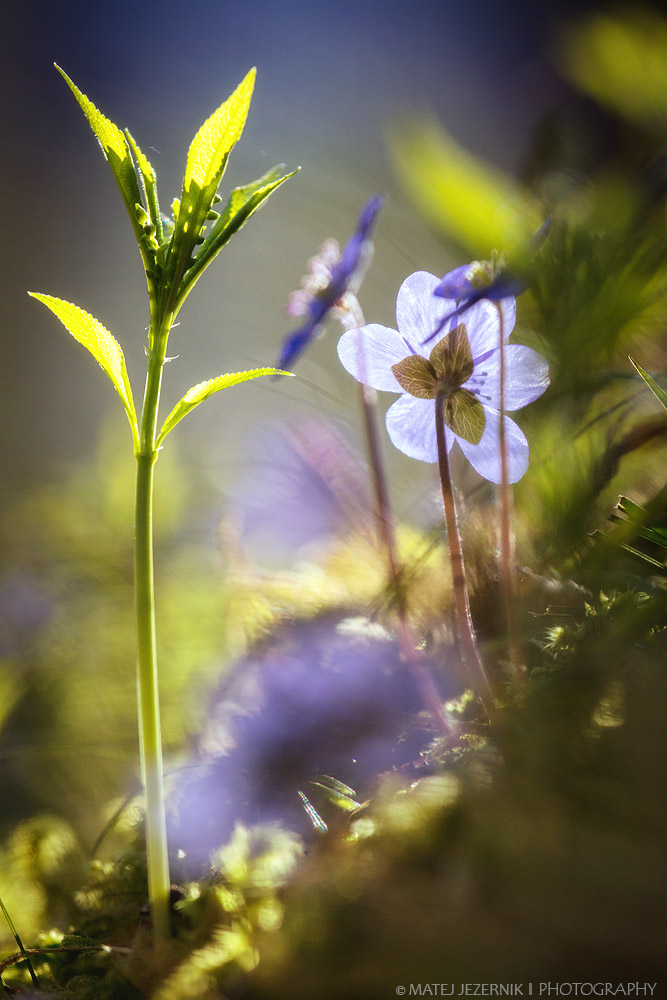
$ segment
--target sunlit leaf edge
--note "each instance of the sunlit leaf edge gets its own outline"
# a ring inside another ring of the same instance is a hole
[[[201,275],[221,250],[280,186],[299,172],[300,167],[281,176],[275,175],[283,166],[282,164],[273,168],[260,178],[252,183],[234,189],[219,219],[212,228],[197,254],[191,267],[186,271],[180,286],[177,307],[181,306]],[[225,213],[235,194],[247,192],[247,197],[241,203],[237,210],[226,219]]]
[[[170,312],[176,301],[180,284],[209,213],[232,148],[242,135],[253,93],[256,70],[252,68],[234,91],[201,126],[192,141],[187,156],[180,204],[170,244],[167,266],[169,292],[164,308]]]
[[[272,367],[268,367],[224,374],[201,382],[190,388],[174,407],[165,420],[157,441],[158,446],[165,438],[184,417],[209,396],[221,390],[263,376],[270,375],[277,376],[294,374]]]
[[[135,206],[142,203],[141,194],[134,163],[127,138],[121,129],[108,119],[78,87],[58,64],[53,64],[67,84],[78,103],[99,143],[115,178],[124,201],[144,262],[148,263],[145,249],[142,244],[143,229],[138,220]]]
[[[138,426],[131,385],[127,371],[123,350],[111,333],[92,315],[73,303],[44,293],[28,292],[30,296],[41,302],[56,316],[71,335],[89,351],[108,376],[118,393],[129,420],[135,444],[138,444]]]
[[[648,387],[664,408],[667,409],[667,394],[647,372],[629,355],[630,361],[638,373],[642,378]]]

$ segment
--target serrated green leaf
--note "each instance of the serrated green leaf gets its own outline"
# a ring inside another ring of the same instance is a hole
[[[30,296],[40,301],[51,310],[76,340],[87,348],[111,380],[120,397],[129,420],[135,444],[138,445],[138,427],[131,386],[122,349],[111,333],[93,316],[74,304],[46,294],[28,292]]]
[[[486,424],[486,418],[482,404],[469,390],[458,388],[447,399],[445,405],[445,421],[454,433],[473,444],[478,444],[483,434]]]
[[[233,373],[224,374],[202,382],[189,389],[172,410],[167,417],[160,432],[157,442],[158,446],[173,429],[187,414],[204,400],[213,394],[223,389],[266,375],[291,375],[292,373],[273,368],[267,367]]]
[[[227,155],[242,134],[252,96],[257,69],[252,68],[230,97],[204,122],[192,142],[188,152],[183,188],[184,196],[190,197],[190,193],[206,189],[218,178]],[[191,214],[188,208],[186,215]]]
[[[143,257],[144,255],[141,244],[143,231],[136,218],[135,205],[142,201],[133,160],[127,140],[122,130],[105,117],[89,99],[73,82],[59,66],[55,64],[58,71],[64,79],[78,102],[99,142],[116,180],[127,209]]]
[[[652,392],[664,408],[667,409],[667,394],[645,370],[634,361],[632,357],[629,357],[629,360]]]
[[[160,213],[155,170],[132,136],[128,129],[124,129],[125,135],[134,155],[143,185],[146,205],[151,222],[155,228],[155,236],[158,244],[162,243],[163,239],[162,218]]]
[[[199,250],[191,267],[185,273],[179,292],[179,304],[183,302],[202,273],[220,251],[276,189],[297,173],[299,168],[284,175],[280,173],[284,165],[280,165],[273,168],[262,177],[247,185],[235,188],[219,217],[215,222]]]
[[[182,277],[199,239],[226,166],[230,151],[242,134],[251,100],[256,72],[253,68],[229,98],[203,124],[192,141],[188,153],[179,210],[172,238],[168,269],[170,286],[168,310],[173,308]]]

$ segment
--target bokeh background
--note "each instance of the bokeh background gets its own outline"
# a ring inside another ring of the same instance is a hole
[[[205,277],[173,338],[172,351],[180,359],[169,368],[164,400],[170,405],[189,385],[219,372],[271,363],[290,324],[284,313],[288,292],[297,286],[308,259],[327,235],[347,239],[362,203],[376,190],[387,194],[374,263],[361,299],[368,317],[391,324],[397,286],[410,271],[423,268],[442,274],[456,259],[417,216],[391,166],[385,134],[400,119],[430,112],[473,152],[514,173],[522,168],[532,130],[541,116],[567,97],[567,88],[553,67],[554,46],[568,6],[477,0],[465,5],[436,0],[396,3],[344,0],[336,3],[195,1],[191,3],[28,3],[5,9],[2,68],[5,115],[3,282],[2,464],[5,490],[95,450],[101,427],[117,409],[112,391],[86,357],[25,294],[26,289],[45,291],[78,303],[98,317],[122,342],[138,396],[142,378],[146,295],[136,250],[113,180],[83,117],[51,63],[57,62],[112,120],[130,129],[156,166],[164,209],[179,193],[186,151],[195,130],[253,65],[258,65],[258,83],[245,135],[233,154],[222,191],[259,175],[276,162],[303,170],[225,252],[213,275]],[[301,419],[324,408],[342,422],[348,416],[349,381],[335,359],[335,331],[300,364],[300,382],[259,384],[202,408],[182,429],[180,441],[207,452],[207,462],[219,468],[218,484],[227,478],[227,466],[255,428],[274,416]]]
[[[245,133],[232,155],[221,195],[281,162],[301,169],[228,245],[188,300],[171,337],[162,401],[167,410],[190,386],[219,373],[272,364],[293,323],[284,306],[324,238],[348,239],[362,205],[377,190],[387,195],[360,300],[368,320],[392,325],[398,285],[415,269],[443,273],[508,241],[516,208],[525,212],[524,241],[551,212],[555,220],[520,303],[516,340],[537,347],[549,360],[553,385],[517,418],[530,440],[531,468],[514,492],[521,630],[531,678],[526,699],[508,709],[499,750],[482,740],[473,699],[467,701],[451,629],[451,591],[434,468],[408,459],[383,440],[412,621],[424,642],[443,700],[460,698],[461,746],[428,751],[442,774],[417,785],[411,800],[390,783],[374,805],[380,838],[366,830],[373,856],[352,847],[347,860],[315,850],[281,937],[262,945],[268,996],[386,996],[404,978],[481,975],[480,955],[514,982],[517,955],[534,971],[598,968],[607,977],[664,967],[665,595],[667,420],[627,360],[631,353],[660,380],[667,367],[665,193],[667,189],[667,21],[633,6],[615,20],[586,20],[604,5],[483,0],[362,0],[38,2],[3,6],[0,70],[3,113],[0,428],[0,894],[28,941],[46,928],[95,923],[101,902],[126,899],[117,940],[131,940],[145,892],[140,832],[132,589],[133,460],[125,419],[109,380],[27,289],[71,300],[95,315],[122,343],[137,403],[144,380],[147,300],[140,262],[119,193],[90,129],[53,64],[54,60],[112,121],[130,130],[157,170],[162,210],[179,194],[186,152],[195,131],[255,64],[259,78]],[[337,762],[356,763],[375,722],[391,753],[375,769],[390,772],[401,746],[412,765],[433,736],[414,706],[392,687],[391,589],[374,533],[356,389],[336,358],[338,330],[332,326],[297,364],[298,378],[240,385],[207,401],[171,434],[158,465],[156,504],[157,612],[169,811],[202,752],[215,752],[213,793],[204,781],[204,807],[238,780],[242,817],[252,823],[254,802],[284,796],[308,828],[296,790],[315,773],[355,782]],[[453,457],[478,638],[499,693],[506,691],[505,637],[498,592],[496,491]],[[286,734],[287,763],[273,750],[275,733]],[[379,995],[363,988],[380,970],[386,975]],[[163,998],[190,996],[175,982]],[[2,952],[14,944],[0,920]],[[374,773],[358,795],[374,795]],[[242,735],[227,757],[233,725]]]
[[[566,225],[554,231],[536,287],[521,302],[521,341],[539,346],[550,357],[554,391],[518,421],[531,431],[532,473],[517,490],[518,536],[537,573],[559,572],[567,584],[592,530],[605,526],[614,495],[635,485],[637,502],[657,495],[660,466],[633,453],[666,437],[649,392],[638,385],[626,359],[630,349],[656,372],[664,371],[665,86],[643,92],[642,66],[637,67],[637,89],[596,104],[596,80],[586,79],[587,53],[575,55],[570,41],[587,4],[412,0],[405,2],[31,2],[4,9],[0,74],[3,78],[2,368],[0,373],[0,861],[16,872],[55,817],[69,824],[62,843],[80,838],[89,851],[107,818],[137,780],[132,591],[133,462],[125,418],[106,376],[26,290],[49,293],[76,303],[93,314],[121,341],[138,402],[144,380],[147,295],[133,236],[110,171],[76,102],[53,67],[54,60],[113,122],[129,128],[157,170],[162,209],[179,194],[187,147],[203,121],[231,92],[252,64],[259,68],[247,129],[234,151],[220,193],[224,195],[281,162],[302,171],[281,188],[228,246],[189,298],[171,338],[162,404],[168,408],[191,386],[217,374],[271,364],[294,323],[284,312],[288,294],[298,286],[308,260],[327,236],[345,242],[354,228],[360,206],[377,190],[388,196],[377,231],[375,255],[359,296],[368,320],[393,325],[396,294],[402,280],[416,269],[441,274],[484,250],[462,215],[460,235],[442,225],[442,197],[415,203],[405,179],[418,178],[423,165],[419,145],[400,141],[425,117],[485,166],[501,173],[482,173],[480,195],[494,180],[538,207],[565,204]],[[386,582],[383,560],[358,534],[370,522],[356,387],[336,360],[334,328],[298,364],[298,378],[246,384],[207,401],[171,436],[160,460],[156,500],[159,637],[168,764],[179,762],[202,730],[210,696],[223,674],[265,632],[324,609],[376,610]],[[420,569],[410,585],[424,620],[442,630],[447,588],[434,469],[403,457],[383,441],[406,560]],[[493,492],[460,462],[454,471],[462,493],[471,499],[467,544],[478,580],[490,582],[485,598],[490,642],[497,628],[491,525]],[[45,919],[45,893],[32,904],[20,879],[14,879],[12,903],[32,928]],[[620,48],[602,48],[610,67],[636,80]],[[581,609],[582,570],[571,590],[556,590],[560,603]],[[541,615],[551,594],[542,576],[527,597]],[[600,557],[590,592],[598,593],[606,584],[606,554]],[[660,39],[648,82],[661,81]],[[659,34],[651,24],[635,53]]]

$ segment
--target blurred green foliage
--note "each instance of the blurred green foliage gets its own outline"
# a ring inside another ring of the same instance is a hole
[[[521,419],[530,441],[531,469],[515,491],[519,622],[530,679],[520,694],[507,684],[504,626],[499,608],[495,497],[468,469],[456,468],[475,623],[505,713],[499,731],[488,733],[466,692],[448,706],[458,728],[449,741],[424,736],[413,770],[383,775],[366,802],[346,795],[339,821],[307,848],[290,829],[238,825],[199,882],[174,858],[175,943],[169,956],[153,955],[141,907],[145,900],[145,861],[140,850],[141,801],[130,798],[136,774],[130,470],[119,464],[116,428],[104,437],[95,463],[29,492],[6,516],[1,533],[5,571],[2,601],[13,612],[0,663],[0,726],[2,730],[0,892],[26,942],[39,948],[101,942],[121,951],[45,954],[36,964],[44,985],[76,997],[244,998],[385,997],[409,982],[471,982],[543,979],[659,980],[664,973],[667,807],[665,533],[667,529],[667,414],[628,360],[628,352],[663,390],[667,359],[667,253],[664,129],[667,23],[652,14],[596,15],[566,35],[560,61],[569,78],[604,107],[590,132],[613,125],[585,178],[572,136],[575,116],[565,107],[538,135],[521,183],[477,163],[432,121],[394,132],[392,146],[400,172],[426,220],[464,258],[498,248],[520,260],[544,216],[553,220],[546,242],[530,257],[529,288],[520,301],[516,340],[536,346],[550,360],[552,387]],[[207,714],[207,703],[220,678],[259,640],[269,641],[285,622],[340,612],[391,623],[392,599],[369,513],[354,508],[347,531],[303,552],[291,567],[270,572],[250,556],[237,520],[197,475],[198,458],[171,451],[162,456],[156,505],[159,626],[165,739],[175,768]],[[439,514],[434,510],[431,525],[400,524],[398,532],[410,616],[425,647],[447,672],[456,672],[449,618],[451,600]],[[28,973],[12,965],[1,976],[28,997]],[[10,952],[13,938],[2,929],[0,939]]]

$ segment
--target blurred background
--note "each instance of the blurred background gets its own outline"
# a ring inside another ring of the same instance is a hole
[[[144,384],[147,299],[140,261],[114,179],[78,106],[52,65],[54,60],[114,123],[128,127],[157,170],[162,209],[179,195],[187,147],[200,125],[255,64],[259,75],[247,125],[221,186],[222,196],[280,162],[303,170],[279,190],[224,251],[190,297],[171,338],[163,392],[165,414],[191,385],[219,373],[272,364],[291,328],[284,305],[325,237],[348,240],[364,201],[377,190],[387,196],[375,239],[375,256],[359,295],[367,320],[393,326],[397,290],[408,273],[423,269],[436,273],[529,239],[547,214],[556,219],[529,293],[521,299],[516,340],[537,346],[551,362],[552,388],[519,422],[530,436],[531,472],[516,490],[519,557],[539,573],[526,584],[534,656],[547,602],[583,609],[582,591],[646,582],[647,566],[615,562],[620,546],[591,550],[591,532],[605,530],[617,493],[626,492],[664,518],[665,419],[626,359],[630,352],[655,375],[665,371],[665,215],[667,120],[667,30],[655,7],[608,15],[591,4],[435,0],[306,2],[30,2],[5,9],[1,34],[4,110],[0,546],[0,831],[8,871],[46,831],[68,847],[74,835],[48,824],[16,827],[26,817],[48,814],[70,822],[88,850],[136,777],[132,555],[133,463],[124,416],[106,376],[26,290],[45,292],[76,303],[97,317],[122,343],[137,403]],[[228,667],[272,627],[334,608],[365,614],[377,606],[386,583],[383,559],[368,541],[370,518],[356,387],[337,361],[334,325],[297,364],[298,378],[250,383],[213,397],[178,427],[159,461],[156,504],[159,623],[165,739],[170,761],[194,742],[206,716],[206,699]],[[383,438],[404,560],[416,569],[411,581],[418,626],[441,635],[448,597],[434,469],[394,452]],[[468,502],[466,541],[491,644],[498,601],[493,586],[492,490],[457,459],[455,478]],[[42,921],[45,895],[30,900],[16,878],[14,900],[29,928]]]
[[[396,294],[402,279],[418,268],[440,274],[469,257],[416,209],[394,167],[388,137],[428,114],[474,154],[513,175],[523,168],[535,124],[569,93],[551,61],[565,7],[476,1],[466,6],[434,0],[397,4],[351,0],[334,3],[129,2],[29,3],[4,12],[2,65],[5,119],[2,366],[0,399],[4,573],[0,587],[7,683],[6,714],[18,703],[23,705],[5,753],[20,775],[11,785],[4,821],[10,827],[28,786],[37,784],[53,805],[71,792],[52,784],[63,760],[86,750],[97,760],[134,758],[131,580],[132,465],[129,436],[113,389],[88,356],[25,291],[45,291],[81,305],[107,326],[123,346],[137,402],[142,398],[148,301],[140,262],[119,193],[91,131],[52,63],[57,62],[112,121],[129,128],[156,168],[163,211],[179,195],[187,148],[200,125],[254,64],[259,79],[244,136],[233,152],[220,193],[258,177],[276,162],[303,168],[225,249],[186,306],[172,335],[163,394],[164,413],[192,385],[209,376],[275,362],[282,339],[296,323],[285,312],[286,302],[324,238],[348,240],[362,205],[376,190],[388,195],[378,229],[375,258],[359,297],[368,319],[393,325]],[[193,669],[215,676],[229,639],[219,587],[240,540],[264,566],[291,568],[302,546],[340,529],[340,498],[313,484],[313,460],[353,470],[341,487],[348,501],[366,491],[356,386],[335,357],[339,331],[334,326],[298,363],[299,379],[258,382],[220,395],[183,422],[160,462],[157,517],[165,536],[161,567],[167,613],[160,631],[179,683],[164,696],[176,744],[193,723],[180,718],[181,696]],[[393,452],[385,438],[397,512],[409,521],[426,524],[439,516],[432,470]],[[102,794],[106,779],[93,767],[75,798]],[[366,597],[382,579],[380,570],[363,592]],[[277,531],[277,496],[285,500]],[[108,746],[111,732],[125,750]]]
[[[3,67],[7,142],[4,168],[5,260],[3,278],[5,360],[1,398],[3,483],[5,491],[94,451],[102,425],[116,416],[116,400],[83,353],[25,296],[26,289],[48,292],[78,303],[99,318],[123,344],[137,397],[143,378],[146,300],[143,276],[116,186],[79,109],[52,65],[55,60],[111,120],[130,129],[157,169],[163,209],[179,194],[187,147],[200,123],[225,99],[252,64],[258,66],[258,83],[243,141],[235,148],[221,191],[255,178],[276,162],[303,170],[225,252],[214,273],[203,280],[173,339],[171,352],[180,356],[168,371],[164,400],[169,407],[189,385],[219,372],[271,363],[290,324],[284,313],[288,293],[298,285],[307,261],[327,236],[347,240],[362,204],[376,190],[389,196],[378,233],[376,257],[361,297],[368,318],[392,324],[397,286],[416,268],[442,273],[461,258],[448,253],[410,203],[392,168],[386,136],[397,122],[427,113],[442,121],[464,147],[513,173],[521,169],[535,122],[566,97],[566,86],[553,68],[554,45],[566,4],[535,5],[477,0],[464,6],[439,0],[396,3],[345,0],[335,3],[238,4],[197,0],[186,7],[175,3],[27,3],[5,14]],[[244,454],[249,436],[270,417],[302,419],[324,409],[343,423],[349,418],[350,382],[335,359],[336,330],[302,361],[299,382],[254,385],[202,409],[181,429],[181,443],[204,451],[221,489],[238,448]]]

